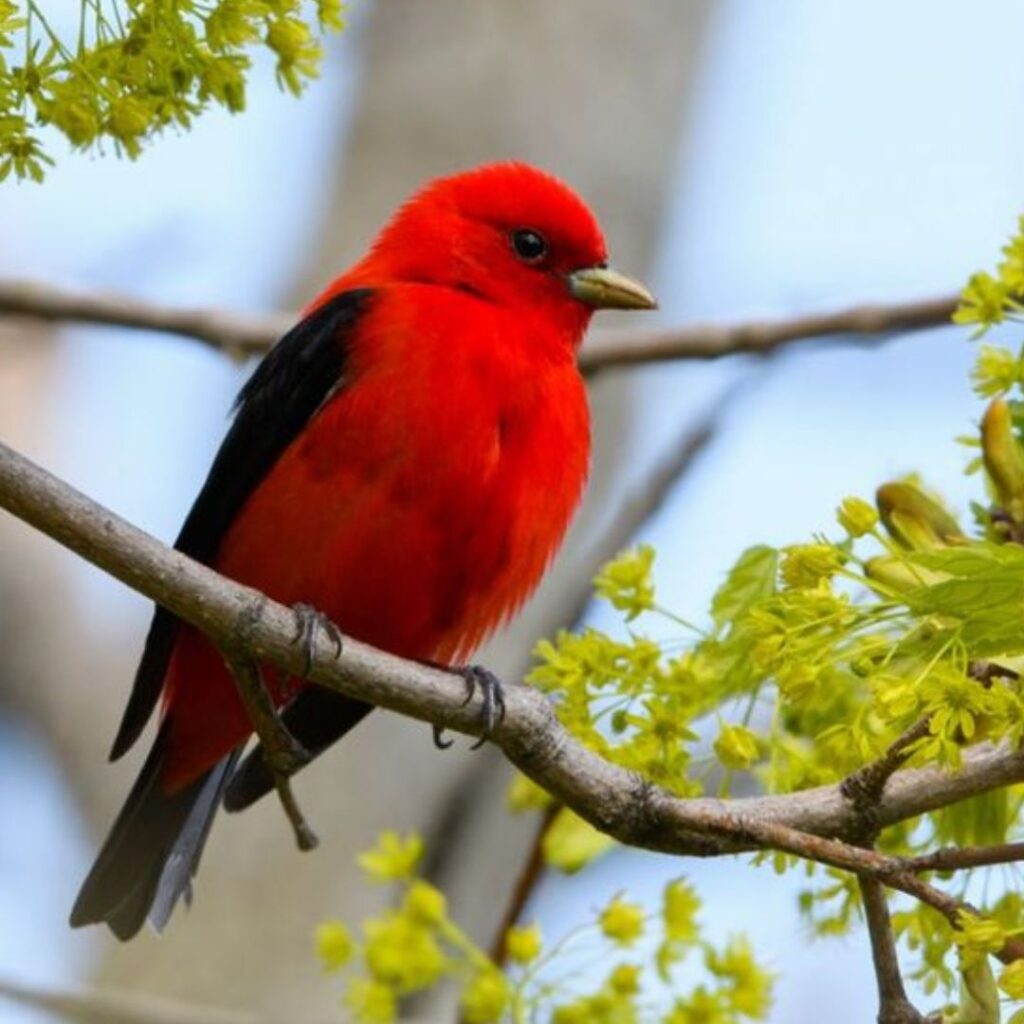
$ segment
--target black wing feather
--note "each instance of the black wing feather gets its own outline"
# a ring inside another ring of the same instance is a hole
[[[344,377],[348,345],[346,339],[366,307],[372,293],[368,288],[343,292],[323,304],[288,332],[263,359],[241,390],[235,404],[236,416],[175,543],[176,549],[208,565],[214,559],[226,531],[251,493]],[[155,610],[129,701],[111,751],[111,761],[121,757],[136,741],[157,704],[180,620],[159,605]]]

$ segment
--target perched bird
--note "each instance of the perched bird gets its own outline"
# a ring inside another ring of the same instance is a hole
[[[175,544],[179,550],[282,603],[315,609],[351,636],[405,658],[458,667],[524,601],[545,573],[580,499],[590,460],[588,405],[575,354],[595,308],[651,309],[655,301],[642,286],[608,268],[602,231],[584,202],[562,182],[523,163],[501,163],[434,180],[400,208],[359,262],[332,283],[260,363],[237,397],[235,418]],[[160,725],[152,750],[83,887],[71,915],[72,926],[104,921],[123,940],[135,935],[147,918],[160,929],[189,887],[217,807],[243,808],[274,786],[261,754],[238,764],[252,727],[222,654],[197,630],[157,607],[110,759],[118,759],[133,745],[159,703]],[[264,680],[289,732],[313,757],[346,733],[372,709],[366,704],[266,668]]]

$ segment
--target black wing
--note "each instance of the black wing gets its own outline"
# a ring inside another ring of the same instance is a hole
[[[278,459],[344,378],[349,335],[373,294],[368,288],[340,293],[310,314],[280,340],[257,367],[236,398],[234,421],[214,460],[210,472],[178,536],[175,548],[207,565],[215,558],[224,535],[243,504]],[[139,737],[158,700],[180,620],[158,605],[151,624],[130,698],[110,754],[112,761],[123,755]]]

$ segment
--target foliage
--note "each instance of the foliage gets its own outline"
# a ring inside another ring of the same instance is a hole
[[[81,0],[75,40],[61,38],[41,0],[0,0],[0,182],[9,175],[40,181],[53,159],[44,151],[38,129],[48,125],[57,129],[75,149],[94,149],[111,142],[116,152],[135,159],[145,144],[172,125],[184,130],[213,103],[235,113],[244,109],[252,48],[262,45],[273,54],[279,85],[297,95],[317,71],[321,55],[320,34],[342,29],[342,0],[109,0]]]
[[[444,894],[414,873],[423,846],[418,837],[387,833],[358,860],[372,882],[396,883],[400,892],[393,908],[363,922],[360,942],[341,921],[327,921],[316,931],[317,952],[326,971],[333,973],[348,969],[343,1000],[355,1022],[382,1024],[396,1020],[401,999],[447,980],[459,987],[461,1018],[466,1024],[490,1024],[501,1021],[522,1024],[543,1019],[556,1024],[626,1024],[658,1020],[668,1024],[735,1024],[762,1019],[770,1008],[772,979],[756,962],[747,941],[738,937],[719,947],[702,938],[699,897],[682,878],[666,884],[657,916],[617,893],[590,919],[548,944],[536,924],[510,928],[506,935],[508,967],[500,966],[471,940],[450,915]],[[684,995],[669,993],[674,967],[686,958],[700,959],[702,980]],[[608,969],[593,989],[580,988],[573,978],[580,965],[595,958]],[[638,947],[653,938],[656,943],[646,965]]]
[[[906,748],[908,765],[958,770],[966,748],[983,741],[1019,744],[1024,740],[1024,413],[1024,352],[983,344],[971,377],[978,395],[988,400],[977,435],[967,438],[984,490],[964,525],[913,476],[879,486],[873,502],[851,496],[840,502],[832,531],[781,549],[758,545],[742,553],[713,598],[707,623],[697,627],[658,603],[654,551],[646,545],[620,555],[596,577],[596,593],[622,614],[622,630],[615,635],[589,628],[541,642],[530,681],[551,696],[563,725],[601,756],[681,796],[729,795],[739,777],[777,794],[837,782],[883,755],[912,725],[926,720],[927,731]],[[671,965],[699,946],[713,984],[696,988],[665,1011],[643,1008],[626,979],[646,970],[640,957],[617,964],[597,991],[568,998],[552,979],[567,943],[545,948],[533,931],[510,936],[511,966],[502,973],[447,922],[429,926],[450,945],[418,978],[460,977],[489,1009],[473,1017],[463,999],[466,1020],[610,1021],[723,1022],[767,1013],[770,983],[741,938],[717,952],[702,944],[695,916],[700,900],[685,881],[667,888],[662,907],[664,934],[654,954],[655,973],[667,984]],[[942,1017],[948,1024],[999,1023],[1001,997],[1024,1004],[1024,970],[1018,961],[994,976],[991,956],[1024,928],[1024,897],[1006,885],[1006,868],[959,872],[939,881],[956,900],[984,897],[978,913],[962,913],[954,924],[925,905],[901,898],[893,905],[893,926],[912,976],[928,993],[958,1000]],[[877,846],[892,855],[915,856],[941,847],[997,844],[1019,839],[1024,786],[1009,786],[885,829]],[[976,325],[975,336],[1024,314],[1024,217],[995,275],[975,275],[965,289],[956,322]],[[862,922],[857,881],[847,873],[803,863],[806,880],[798,908],[816,936],[842,936]],[[577,871],[612,843],[564,808],[547,831],[543,851],[550,865]],[[625,952],[643,948],[646,913],[620,894],[577,933],[599,934]],[[520,777],[509,792],[512,809],[538,809],[550,803],[544,791]],[[760,853],[753,861],[784,872],[800,866],[794,856]],[[368,944],[381,926],[409,912],[399,908],[368,927]],[[372,985],[388,981],[364,953]],[[392,1003],[406,991],[398,979],[390,987]],[[1024,1023],[1024,1005],[1011,1020]]]

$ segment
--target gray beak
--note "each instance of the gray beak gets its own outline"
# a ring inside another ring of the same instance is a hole
[[[567,275],[569,291],[579,301],[596,309],[617,309],[636,310],[657,308],[657,302],[653,295],[640,283],[607,267],[597,266],[577,270]]]

